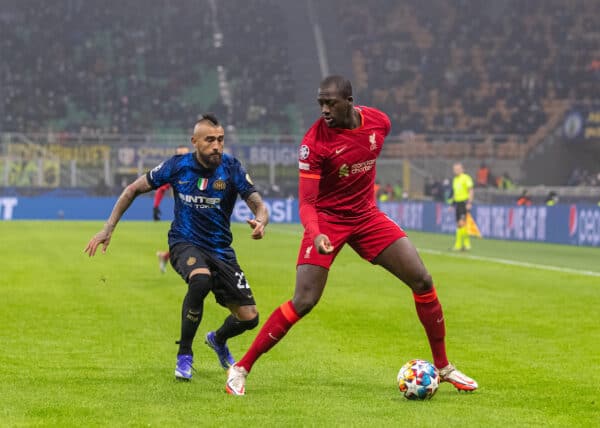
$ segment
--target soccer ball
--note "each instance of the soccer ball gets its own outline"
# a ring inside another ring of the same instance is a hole
[[[439,372],[432,364],[427,361],[418,359],[413,359],[402,366],[398,374],[397,378],[399,390],[403,393],[404,397],[410,400],[423,400],[432,398],[436,392],[440,383]]]

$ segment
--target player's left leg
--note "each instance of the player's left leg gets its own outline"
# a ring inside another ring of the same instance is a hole
[[[242,306],[235,304],[228,304],[231,313],[224,321],[221,327],[215,331],[208,332],[206,336],[205,343],[215,351],[222,367],[226,369],[235,364],[235,360],[230,351],[227,345],[227,340],[254,328],[259,324],[259,316],[255,305],[246,305]]]
[[[459,372],[448,362],[445,345],[445,324],[441,305],[438,299],[431,276],[425,267],[417,251],[407,237],[404,231],[384,214],[380,212],[365,220],[356,230],[349,244],[364,258],[383,267],[409,286],[412,290],[418,316],[425,329],[430,345],[435,365],[440,371],[443,380],[451,382],[459,389],[472,390],[477,388],[476,382]]]
[[[381,252],[372,262],[380,265],[400,279],[412,289],[417,313],[427,335],[434,360],[435,366],[439,369],[442,380],[450,382],[457,388],[463,390],[475,390],[478,386],[475,381],[457,370],[447,359],[445,343],[445,325],[443,313],[431,276],[425,267],[417,251],[408,238],[404,237],[395,241]]]
[[[216,330],[207,333],[205,343],[214,350],[222,367],[226,370],[236,362],[227,345],[227,340],[257,326],[259,321],[258,314],[252,291],[244,273],[235,258],[226,262],[211,256],[211,263],[216,272],[213,290],[216,299],[219,304],[229,309],[231,313],[224,321],[221,327]]]

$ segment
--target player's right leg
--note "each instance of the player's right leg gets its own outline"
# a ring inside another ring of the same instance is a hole
[[[182,308],[182,317],[180,338],[178,342],[179,346],[175,377],[182,380],[190,380],[192,376],[193,353],[192,348],[192,344],[203,315],[203,304],[205,298],[212,288],[212,283],[210,275],[205,267],[192,272],[188,281],[188,291],[183,301]]]
[[[278,343],[298,320],[309,312],[318,302],[323,292],[327,279],[330,266],[352,232],[352,227],[329,223],[326,219],[320,218],[319,224],[321,232],[327,235],[335,249],[333,253],[325,255],[318,252],[314,246],[314,242],[305,231],[300,247],[297,260],[296,285],[293,299],[281,305],[272,313],[258,333],[251,346],[242,359],[229,369],[226,390],[231,395],[244,395],[246,377],[259,357]]]
[[[313,308],[319,300],[324,290],[328,274],[328,269],[321,266],[305,264],[297,266],[297,272],[295,293],[293,299],[281,305],[272,313],[263,326],[247,352],[242,359],[229,369],[226,385],[226,391],[232,395],[245,395],[245,384],[247,375],[258,358],[272,348],[286,335],[290,328]]]
[[[179,346],[175,371],[175,377],[180,380],[190,380],[192,376],[193,353],[192,344],[203,315],[203,304],[205,298],[212,288],[211,274],[203,254],[192,245],[184,244],[177,244],[171,250],[173,265],[177,271],[188,282],[188,290],[182,304],[181,323],[181,329],[180,338],[178,342]]]

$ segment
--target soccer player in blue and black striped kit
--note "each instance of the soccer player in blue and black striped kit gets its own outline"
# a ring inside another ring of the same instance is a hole
[[[91,239],[85,250],[92,257],[101,243],[105,253],[117,223],[136,197],[168,183],[172,186],[175,197],[174,220],[168,235],[171,264],[188,284],[188,290],[183,302],[181,333],[175,375],[179,380],[190,380],[192,376],[193,353],[192,343],[202,318],[204,298],[212,291],[218,303],[232,311],[220,328],[206,334],[206,343],[216,352],[222,367],[227,368],[235,362],[227,346],[226,340],[258,326],[258,314],[253,296],[243,271],[238,264],[235,253],[231,245],[230,217],[238,194],[243,198],[256,218],[246,220],[252,229],[251,238],[256,239],[263,238],[268,220],[268,211],[250,178],[238,160],[224,152],[224,129],[212,114],[205,114],[195,125],[191,141],[195,148],[194,152],[175,156],[162,163],[126,187],[120,196],[102,230]]]

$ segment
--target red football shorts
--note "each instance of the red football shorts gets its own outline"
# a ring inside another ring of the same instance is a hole
[[[334,248],[334,252],[327,255],[320,254],[314,247],[314,243],[305,232],[301,244],[296,265],[309,264],[321,266],[328,269],[346,242],[363,258],[371,262],[386,248],[398,239],[402,238],[407,236],[404,230],[383,213],[377,210],[371,215],[367,215],[357,222],[333,222],[331,217],[319,214],[319,224],[320,232],[328,236]]]

